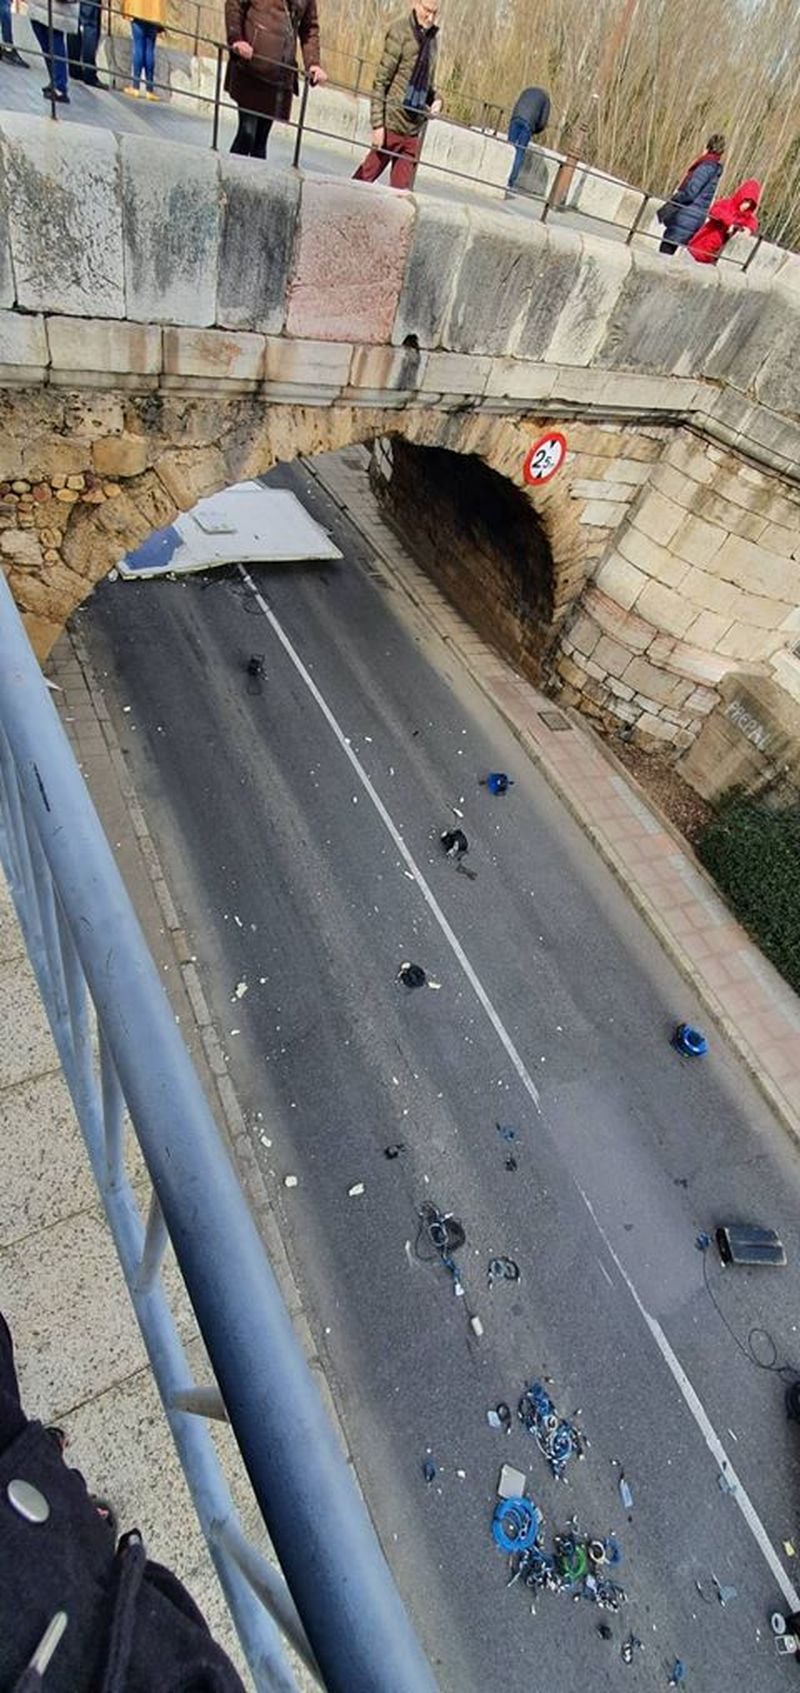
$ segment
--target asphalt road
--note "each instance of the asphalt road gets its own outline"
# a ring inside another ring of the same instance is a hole
[[[180,583],[104,583],[79,615],[209,994],[370,1507],[409,1605],[446,1693],[572,1693],[573,1688],[663,1688],[677,1655],[694,1693],[780,1689],[797,1671],[776,1658],[767,1619],[781,1598],[773,1566],[797,1567],[781,1544],[796,1537],[799,1433],[785,1420],[781,1379],[747,1359],[711,1304],[694,1238],[725,1216],[771,1223],[782,1231],[790,1262],[786,1271],[722,1271],[714,1254],[706,1260],[711,1288],[742,1345],[755,1324],[769,1329],[780,1357],[798,1356],[799,1157],[718,1037],[706,1062],[681,1062],[667,1044],[672,1021],[699,1009],[636,913],[498,717],[397,593],[376,577],[373,554],[299,466],[276,473],[333,532],[346,557],[340,566],[259,570],[255,580],[306,671],[302,672],[236,572]],[[552,1532],[577,1512],[582,1528],[620,1537],[628,1602],[616,1618],[565,1597],[506,1588],[506,1566],[489,1535],[498,1469],[504,1459],[522,1468]],[[520,1424],[506,1437],[487,1426],[486,1410],[544,1374],[560,1410],[578,1417],[592,1445],[560,1486]],[[444,1267],[415,1257],[419,1206],[428,1199],[457,1214],[468,1237],[458,1257],[467,1296],[457,1300]],[[437,844],[462,810],[475,881],[457,873]],[[500,1253],[518,1261],[521,1281],[487,1288],[487,1260]],[[395,978],[404,960],[418,962],[441,987],[407,991]],[[495,800],[477,778],[491,768],[511,770],[516,786]],[[718,1437],[742,1484],[735,1496],[720,1490]],[[623,1464],[635,1505],[622,1509],[614,1459]],[[626,1669],[620,1647],[631,1630],[644,1644]],[[251,653],[264,654],[264,683],[246,678]],[[713,1581],[738,1590],[723,1608]],[[422,1475],[429,1455],[439,1468],[431,1486]]]

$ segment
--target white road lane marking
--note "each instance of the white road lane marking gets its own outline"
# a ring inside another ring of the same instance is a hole
[[[754,1539],[792,1612],[800,1608],[800,1598],[781,1562],[758,1515],[719,1438],[693,1386],[657,1320],[650,1315],[601,1224],[587,1194],[578,1185],[578,1190],[605,1246],[682,1395],[720,1472],[728,1479],[735,1491],[730,1496],[735,1500]]]
[[[469,982],[536,1109],[541,1116],[540,1097],[529,1071],[420,869],[335,716],[286,632],[243,565],[237,568],[263,614],[321,712],[417,884],[429,908]],[[576,1182],[576,1186],[602,1240],[697,1425],[719,1470],[729,1477],[736,1490],[733,1497],[791,1612],[800,1609],[800,1597],[793,1585],[700,1400],[659,1323],[649,1313],[599,1221],[589,1197]]]
[[[537,1111],[541,1115],[540,1097],[533,1080],[492,1002],[485,990],[424,876],[333,713],[285,631],[243,566],[239,565],[240,574],[252,592],[259,607],[315,701],[402,857],[495,1031]]]

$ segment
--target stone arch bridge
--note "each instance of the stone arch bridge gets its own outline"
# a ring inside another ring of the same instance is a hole
[[[5,114],[0,122],[0,556],[39,653],[46,653],[69,614],[125,551],[201,497],[279,461],[401,436],[412,446],[477,456],[534,508],[548,570],[547,592],[521,593],[491,622],[491,606],[503,600],[502,573],[482,591],[491,633],[501,633],[508,653],[595,715],[630,725],[640,737],[688,746],[730,671],[771,674],[800,637],[800,259],[776,253],[744,275],[732,268],[705,269],[498,211],[316,179],[186,147]],[[536,492],[525,488],[521,468],[529,443],[554,419],[568,436],[569,456],[558,476]]]

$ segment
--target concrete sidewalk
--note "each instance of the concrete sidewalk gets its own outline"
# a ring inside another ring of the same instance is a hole
[[[423,613],[427,624],[458,652],[474,680],[494,704],[576,818],[738,1054],[789,1131],[800,1141],[800,1000],[739,925],[685,840],[656,808],[606,744],[577,712],[565,712],[519,676],[481,639],[407,553],[386,522],[366,476],[366,449],[357,446],[305,465],[369,540],[396,582]]]

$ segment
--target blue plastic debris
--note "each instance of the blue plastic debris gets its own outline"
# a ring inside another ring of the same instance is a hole
[[[492,1524],[492,1534],[497,1547],[505,1553],[516,1553],[528,1551],[534,1547],[539,1533],[542,1521],[541,1513],[533,1502],[521,1497],[499,1500],[494,1513]]]
[[[673,1665],[668,1685],[675,1688],[685,1682],[687,1673],[685,1664],[681,1659],[676,1658]]]
[[[513,784],[513,779],[508,776],[505,772],[491,772],[483,780],[483,785],[486,785],[490,792],[494,795],[504,795]]]
[[[706,1232],[702,1232],[697,1235],[695,1244],[699,1251],[704,1252],[708,1250],[711,1244],[711,1236]]]
[[[425,1481],[429,1486],[434,1481],[437,1474],[437,1467],[433,1460],[429,1457],[424,1461],[423,1468],[423,1473]]]
[[[552,1473],[556,1479],[562,1479],[567,1464],[573,1456],[583,1457],[583,1441],[575,1425],[559,1417],[552,1400],[541,1382],[536,1381],[528,1386],[519,1403],[518,1412],[519,1418],[530,1433],[534,1435],[540,1450],[549,1463]]]
[[[708,1041],[702,1032],[686,1022],[678,1024],[672,1036],[671,1043],[676,1050],[683,1055],[691,1057],[704,1056],[708,1051]]]

